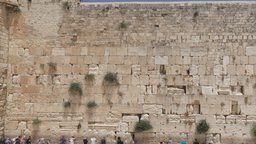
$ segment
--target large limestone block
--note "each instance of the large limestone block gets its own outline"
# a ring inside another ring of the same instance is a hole
[[[247,120],[246,115],[230,115],[226,117],[226,123],[237,124],[246,124],[246,118]]]
[[[129,131],[128,130],[128,125],[129,127],[128,123],[124,122],[120,122],[118,126],[118,131],[125,132]]]
[[[127,49],[129,48],[125,47],[121,47],[123,48],[116,48],[116,55],[121,56],[127,56],[128,50]]]
[[[159,76],[155,75],[149,75],[149,84],[151,84],[153,89],[153,93],[156,94],[156,86],[160,83]]]
[[[118,65],[116,66],[117,70],[118,73],[124,75],[122,74],[127,74],[127,75],[131,74],[131,66],[129,65]]]
[[[201,86],[202,90],[202,94],[205,95],[217,95],[217,93],[214,87],[212,86]]]
[[[144,114],[141,116],[141,120],[148,120],[149,122],[149,114]]]
[[[34,104],[32,103],[25,103],[25,112],[28,114],[33,114],[34,112]]]
[[[246,115],[254,115],[256,110],[256,106],[254,105],[243,105],[239,106],[241,107],[241,114]]]
[[[246,71],[246,75],[253,75],[254,73],[253,69],[253,65],[246,65],[245,70]]]
[[[207,101],[203,101],[203,104],[213,104],[221,106],[223,102],[223,105],[225,105],[225,102],[228,96],[217,96],[213,95],[211,96],[207,96]],[[227,101],[226,105],[228,103]]]
[[[220,76],[220,75],[224,74],[223,66],[221,65],[215,65],[213,71],[214,69],[214,75]]]
[[[34,111],[39,112],[61,112],[63,111],[63,107],[62,103],[37,103],[39,104],[35,104],[34,107]]]
[[[181,66],[178,65],[174,65],[170,67],[171,72],[170,70],[170,72],[172,75],[176,75],[181,73]]]
[[[128,47],[128,55],[135,56],[133,55],[146,56],[147,54],[147,47]]]
[[[181,104],[175,103],[177,104],[172,104],[172,108],[171,109],[172,113],[183,114],[185,114],[187,110],[187,104]]]
[[[192,75],[197,75],[198,74],[199,66],[197,65],[191,65],[189,71],[190,69],[189,74]]]
[[[56,56],[60,55],[64,56],[65,54],[65,49],[63,48],[53,48],[52,51],[52,55]]]
[[[22,92],[25,93],[39,93],[40,89],[40,86],[32,85],[24,85],[26,86],[22,86]]]
[[[127,105],[119,104],[115,104],[111,109],[111,111],[117,111],[121,113],[132,114],[144,113],[143,112],[143,110],[141,105]]]
[[[108,63],[111,64],[123,64],[124,62],[124,57],[122,56],[109,56],[109,58]]]
[[[225,124],[226,123],[226,119],[225,116],[221,115],[216,115],[216,124]]]
[[[144,98],[145,103],[148,104],[155,104],[157,100],[157,96],[155,95],[153,95],[147,94]]]
[[[128,123],[132,122],[136,122],[139,121],[139,117],[135,115],[130,115],[128,116],[123,116],[122,119],[123,122],[130,122]]]
[[[146,84],[144,85],[149,85],[149,75],[141,75],[140,78],[141,83]]]
[[[180,123],[180,115],[167,115],[167,119],[168,123]]]
[[[236,75],[236,65],[227,65],[227,73],[230,75]]]
[[[13,84],[17,84],[20,83],[20,78],[21,80],[20,75],[13,75],[12,78],[12,82]]]
[[[18,130],[25,130],[27,127],[27,122],[23,121],[22,121],[18,123]]]
[[[252,115],[251,116],[247,116],[246,122],[252,124],[254,124],[256,121],[256,116]]]
[[[228,65],[229,63],[229,56],[224,56],[223,59],[223,65]]]
[[[189,48],[181,48],[180,50],[180,54],[183,56],[190,56],[191,49]]]
[[[166,127],[166,116],[164,115],[159,115],[153,114],[151,115],[150,116],[150,120],[149,120],[152,126],[153,126],[153,130],[151,131],[158,132],[163,131],[164,127]]]
[[[256,64],[256,56],[249,56],[249,64]]]
[[[202,105],[201,106],[201,113],[204,114],[210,114],[208,115],[215,114],[221,114],[222,112],[222,110],[219,104],[204,104]]]
[[[164,106],[160,105],[143,105],[143,112],[145,113],[160,114],[162,113],[162,107]]]
[[[133,75],[139,75],[141,72],[141,65],[139,65],[135,64],[137,65],[132,65],[131,71]]]
[[[19,125],[17,124],[19,124],[18,121],[6,121],[5,126],[6,129],[11,130],[16,130],[17,129]]]
[[[168,56],[155,56],[155,64],[166,65],[168,65]]]
[[[256,46],[249,46],[251,47],[246,47],[246,55],[248,56],[252,56],[256,55]]]

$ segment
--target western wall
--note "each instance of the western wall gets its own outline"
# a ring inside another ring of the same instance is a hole
[[[0,134],[5,136],[14,137],[21,134],[30,135],[34,138],[45,137],[57,141],[62,134],[68,137],[73,135],[80,139],[85,136],[89,138],[95,136],[99,139],[106,136],[108,142],[113,143],[117,136],[121,136],[125,143],[129,143],[133,133],[139,144],[157,144],[171,138],[177,143],[184,136],[192,142],[194,138],[216,144],[255,144],[255,139],[250,133],[256,118],[256,4],[252,2],[248,3],[179,3],[95,4],[88,4],[77,1],[45,0],[32,1],[31,5],[24,0],[8,5],[0,2],[0,107]],[[134,132],[134,125],[141,119],[148,119],[153,126],[151,130],[141,133]],[[209,131],[205,134],[196,134],[196,124],[201,120],[206,120],[210,127]],[[104,77],[109,72],[116,74],[118,79],[118,85],[109,85],[104,82]],[[70,92],[71,83],[79,83],[82,89],[81,96]],[[84,77],[91,73],[95,78],[90,81]],[[87,106],[88,102],[94,102],[98,105],[92,108]],[[20,10],[12,9],[18,6]],[[69,106],[65,105],[69,102]]]

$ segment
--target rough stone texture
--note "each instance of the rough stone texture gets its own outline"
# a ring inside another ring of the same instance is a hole
[[[4,134],[4,129],[5,111],[6,98],[7,90],[7,78],[8,60],[8,37],[9,39],[8,33],[7,20],[6,21],[7,14],[6,7],[0,3],[0,136],[2,137]]]
[[[63,9],[63,2],[51,0],[40,0],[32,3],[29,10],[26,1],[20,1],[21,13],[13,15],[10,30],[10,38],[8,42],[8,32],[4,24],[3,8],[1,6],[0,17],[0,46],[1,90],[0,129],[5,131],[5,135],[12,136],[19,134],[31,135],[35,138],[40,135],[53,139],[62,135],[89,136],[95,136],[99,139],[106,135],[109,142],[114,142],[114,136],[121,136],[128,144],[135,124],[140,119],[147,119],[153,124],[153,129],[143,134],[134,134],[141,144],[155,144],[166,140],[171,136],[176,143],[180,137],[187,137],[191,142],[195,136],[202,141],[206,138],[207,142],[228,144],[241,143],[254,144],[253,139],[250,134],[250,128],[256,120],[255,76],[256,72],[256,59],[255,48],[256,31],[255,26],[256,4],[197,4],[193,3],[167,4],[113,4],[93,5],[79,4],[73,1],[70,10]],[[206,136],[195,135],[196,122],[205,118],[212,128]],[[69,95],[69,85],[73,82],[79,82],[83,93],[81,97],[77,95]],[[104,75],[108,72],[117,73],[119,85],[110,84],[103,81]],[[83,79],[87,73],[94,74],[96,80],[90,81]],[[86,106],[89,101],[95,101],[98,105],[92,109]],[[33,120],[38,119],[43,122],[39,125],[33,125]],[[66,108],[63,106],[66,101],[71,101],[71,106]],[[6,96],[6,84],[8,96]]]

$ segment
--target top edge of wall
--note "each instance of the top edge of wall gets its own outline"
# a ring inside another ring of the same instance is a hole
[[[79,4],[86,5],[113,5],[111,4],[118,5],[126,4],[130,5],[137,4],[141,5],[146,4],[153,4],[151,5],[160,4],[166,4],[170,5],[175,4],[256,4],[256,0],[251,0],[253,1],[181,1],[165,2],[82,2]]]

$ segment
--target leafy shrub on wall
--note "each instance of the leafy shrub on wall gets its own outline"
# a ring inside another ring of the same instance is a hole
[[[71,102],[69,101],[65,101],[63,105],[65,107],[63,108],[67,108],[71,107]]]
[[[85,75],[85,80],[91,82],[95,80],[95,75],[93,74],[89,74],[89,73]]]
[[[71,83],[69,89],[69,94],[72,95],[77,95],[81,96],[83,94],[82,89],[79,83]]]
[[[134,129],[135,132],[141,132],[149,130],[153,128],[151,124],[150,125],[150,121],[146,120],[141,120],[137,122]]]
[[[117,77],[117,73],[108,72],[104,77],[104,84],[113,85],[119,85],[119,82]]]
[[[92,108],[96,107],[97,105],[95,101],[89,101],[87,104],[87,108],[91,109]]]
[[[32,124],[34,125],[38,125],[42,123],[42,121],[37,118],[35,120],[34,118]]]
[[[209,130],[210,126],[209,125],[206,121],[207,120],[203,120],[199,121],[199,122],[196,126],[196,132],[200,134],[205,133]]]

